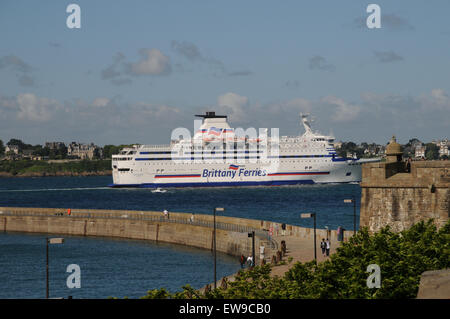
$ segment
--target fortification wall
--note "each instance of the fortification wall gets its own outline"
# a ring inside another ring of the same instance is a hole
[[[444,226],[450,215],[450,161],[420,161],[411,163],[411,173],[406,173],[402,162],[388,163],[371,163],[362,165],[362,181],[361,185],[362,191],[360,217],[360,227],[368,227],[370,231],[374,232],[388,225],[395,231],[401,231],[410,227],[419,221],[433,218],[438,227]]]

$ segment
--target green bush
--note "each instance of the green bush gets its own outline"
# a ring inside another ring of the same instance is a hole
[[[111,170],[111,160],[86,160],[69,162],[59,163],[50,163],[46,161],[17,160],[19,161],[0,161],[0,172],[4,172],[16,175],[21,175],[29,173],[38,173],[55,174],[61,172],[83,173],[86,172],[98,172]]]
[[[450,221],[438,231],[432,220],[425,222],[419,222],[407,230],[397,233],[393,232],[387,227],[376,233],[370,235],[367,229],[362,229],[347,242],[343,242],[330,259],[316,265],[313,261],[305,263],[297,262],[282,278],[270,276],[271,265],[259,266],[247,271],[239,271],[234,282],[229,282],[226,289],[220,288],[201,294],[192,292],[191,288],[187,286],[183,287],[183,291],[172,294],[163,289],[150,291],[145,298],[243,298],[247,299],[258,298],[308,298],[349,299],[358,298],[369,299],[416,298],[421,275],[424,271],[450,268]],[[367,279],[370,274],[366,271],[369,264],[377,264],[381,271],[381,288],[367,288]]]

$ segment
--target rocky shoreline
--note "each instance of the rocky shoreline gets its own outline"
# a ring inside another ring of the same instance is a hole
[[[61,176],[61,177],[65,176],[70,177],[70,176],[74,177],[89,176],[109,176],[113,175],[111,169],[106,171],[81,172],[59,171],[61,172],[34,172],[13,174],[8,172],[0,172],[0,178],[23,177],[50,177]]]

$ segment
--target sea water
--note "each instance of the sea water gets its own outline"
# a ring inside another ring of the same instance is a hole
[[[312,219],[300,219],[300,214],[315,212],[317,216],[317,227],[335,229],[339,226],[349,230],[353,229],[353,204],[344,204],[344,199],[357,198],[356,218],[359,222],[359,201],[361,193],[359,184],[333,184],[297,186],[220,188],[170,188],[164,193],[152,193],[150,189],[113,189],[106,186],[112,182],[111,176],[91,177],[0,178],[0,206],[70,208],[90,209],[143,210],[212,214],[214,207],[225,207],[221,215],[272,221],[312,228]],[[183,285],[188,284],[195,288],[200,288],[213,281],[213,257],[211,251],[169,244],[156,243],[151,241],[104,238],[88,238],[64,235],[65,241],[63,245],[50,245],[50,297],[96,298],[119,297],[137,298],[146,294],[147,290],[163,287],[172,292],[179,291]],[[45,298],[45,234],[8,233],[0,233],[0,298]],[[236,257],[218,253],[217,279],[235,272],[241,267]],[[66,281],[69,274],[65,268],[70,264],[79,264],[81,272],[81,288],[67,289]]]

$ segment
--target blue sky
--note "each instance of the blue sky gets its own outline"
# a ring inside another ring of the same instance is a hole
[[[386,143],[394,133],[403,144],[414,137],[427,141],[450,136],[449,60],[450,46],[449,2],[443,0],[430,3],[422,1],[225,1],[16,1],[1,0],[0,6],[0,138],[5,142],[14,137],[35,144],[51,140],[94,142],[100,145],[126,143],[167,143],[173,128],[180,126],[193,128],[193,115],[210,109],[229,114],[232,127],[279,127],[282,135],[301,133],[298,112],[309,112],[316,117],[315,128],[325,133],[333,133],[337,139]],[[365,25],[367,6],[370,2],[381,6],[381,29],[368,29]],[[66,6],[76,2],[81,8],[81,29],[69,29],[66,25]]]

